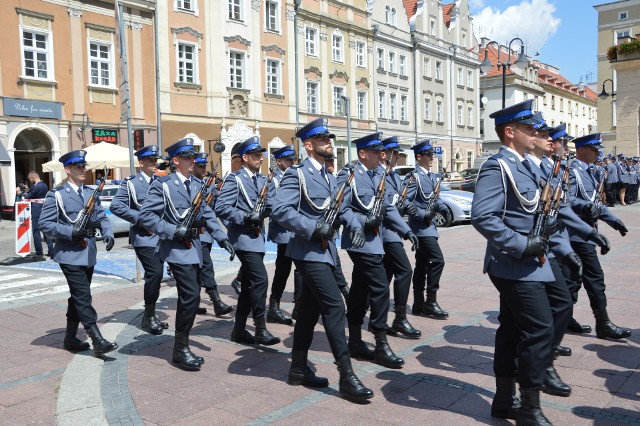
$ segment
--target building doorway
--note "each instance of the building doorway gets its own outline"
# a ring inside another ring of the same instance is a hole
[[[14,157],[16,185],[21,184],[30,185],[26,177],[31,170],[37,172],[50,189],[51,187],[51,174],[42,172],[42,164],[51,160],[51,154],[52,144],[46,134],[39,130],[35,129],[27,129],[19,133],[16,138],[14,145],[15,150]]]

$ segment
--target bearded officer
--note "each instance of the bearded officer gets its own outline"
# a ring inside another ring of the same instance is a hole
[[[163,262],[154,254],[159,241],[159,237],[151,233],[139,223],[139,213],[157,169],[157,160],[159,156],[159,149],[155,144],[141,148],[133,154],[138,158],[139,168],[138,174],[124,179],[112,201],[110,209],[113,214],[130,223],[129,236],[129,242],[133,247],[137,257],[144,268],[144,290],[143,290],[145,309],[141,324],[141,328],[150,334],[159,335],[168,327],[168,323],[159,321],[156,315],[155,308],[159,296],[163,272]]]
[[[336,137],[329,132],[326,119],[319,118],[302,127],[295,135],[301,139],[308,156],[299,166],[293,166],[286,171],[278,190],[272,211],[272,219],[291,232],[292,236],[288,244],[286,254],[292,258],[302,277],[300,294],[297,303],[299,310],[294,329],[291,366],[288,378],[290,384],[314,387],[327,387],[329,381],[325,378],[316,376],[307,364],[307,355],[313,339],[314,329],[320,315],[335,360],[340,373],[339,390],[345,397],[356,401],[367,400],[373,397],[373,392],[362,384],[353,371],[344,329],[345,309],[334,271],[338,257],[334,236],[334,224],[325,222],[324,216],[337,190],[336,178],[324,169],[325,157],[333,153],[332,140]]]
[[[155,253],[162,261],[166,261],[170,266],[178,292],[175,326],[175,340],[172,359],[181,369],[196,371],[200,369],[205,359],[192,353],[188,345],[190,331],[193,325],[200,298],[200,289],[198,283],[198,277],[203,264],[203,254],[200,239],[200,229],[188,228],[183,223],[201,186],[192,176],[195,152],[192,138],[184,138],[165,149],[176,170],[168,175],[157,179],[151,184],[149,191],[140,211],[139,220],[143,227],[158,235],[160,240]],[[203,201],[194,222],[199,223],[209,232],[214,232],[216,226],[214,213]]]
[[[40,215],[39,226],[43,233],[49,237],[55,239],[53,261],[58,263],[67,280],[70,293],[67,308],[67,325],[63,346],[70,351],[81,351],[90,349],[88,343],[80,341],[76,336],[80,321],[91,338],[95,356],[99,357],[118,348],[116,342],[112,343],[103,338],[97,324],[97,313],[93,307],[90,287],[97,254],[95,230],[100,229],[103,236],[107,251],[111,250],[115,242],[110,222],[106,217],[99,198],[95,198],[95,206],[87,227],[83,228],[79,226],[79,214],[83,211],[94,191],[84,184],[86,177],[86,150],[76,150],[61,156],[59,160],[63,165],[67,178],[67,183],[48,192]]]

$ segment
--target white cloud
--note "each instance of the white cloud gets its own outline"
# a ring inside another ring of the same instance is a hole
[[[484,0],[470,0],[469,3],[469,5],[472,11],[478,10],[483,8],[485,5],[485,4]]]
[[[518,5],[510,6],[503,11],[487,6],[473,17],[474,30],[478,39],[485,37],[503,44],[508,42],[515,37],[520,37],[526,44],[527,53],[532,56],[543,47],[547,41],[557,30],[561,23],[560,19],[554,16],[557,8],[548,0],[524,0]],[[515,41],[511,48],[519,48]],[[472,3],[477,1],[482,3],[482,0],[471,0]]]

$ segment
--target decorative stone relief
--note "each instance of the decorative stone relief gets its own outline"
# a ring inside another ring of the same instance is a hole
[[[198,46],[198,51],[201,51],[201,42],[203,38],[203,34],[202,34],[195,30],[190,27],[182,27],[178,28],[172,28],[171,31],[173,35],[173,42],[174,50],[177,46],[178,42],[178,35],[183,34],[187,34],[192,36],[196,38]]]
[[[296,13],[294,10],[288,9],[285,12],[286,18],[287,20],[292,21],[294,20]]]
[[[328,37],[327,33],[325,33],[321,32],[319,35],[320,40],[325,41],[327,41]]]
[[[260,5],[261,1],[259,0],[252,0],[251,3],[251,7],[256,11],[260,11]]]
[[[251,42],[248,40],[239,35],[236,35],[232,36],[226,36],[223,38],[225,42],[229,43],[232,42],[236,41],[248,47],[251,45]]]
[[[243,117],[248,117],[248,101],[246,98],[246,94],[241,92],[237,92],[229,90],[230,94],[229,101],[229,112],[230,116]]]
[[[280,47],[276,45],[271,45],[267,46],[262,46],[262,50],[265,52],[274,51],[279,54],[284,56],[285,54],[285,50],[284,50]]]
[[[79,9],[69,7],[67,10],[70,17],[74,18],[78,18],[82,17],[83,12]]]

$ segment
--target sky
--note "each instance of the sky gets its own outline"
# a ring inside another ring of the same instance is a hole
[[[531,57],[559,68],[562,75],[575,84],[581,80],[585,82],[597,81],[597,12],[592,6],[609,2],[613,0],[468,0],[473,20],[474,29],[478,40],[484,36],[505,45],[516,36],[525,41],[526,53]],[[512,48],[519,48],[519,42],[512,43]]]

